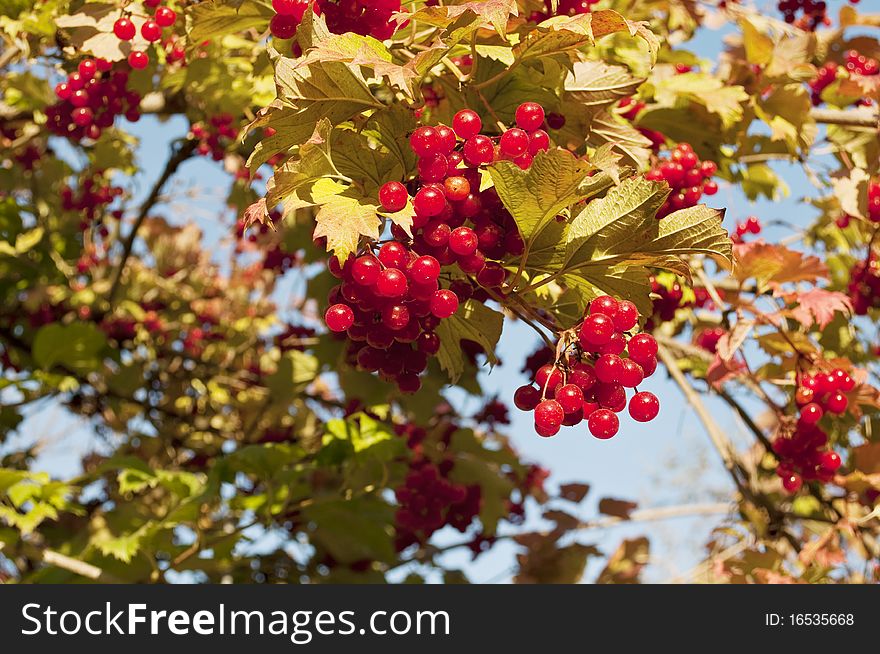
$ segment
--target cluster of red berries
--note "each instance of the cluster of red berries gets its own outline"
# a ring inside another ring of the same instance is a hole
[[[873,250],[865,260],[858,262],[850,271],[850,280],[848,286],[848,290],[855,315],[865,315],[872,309],[880,309],[880,261]]]
[[[813,106],[817,106],[822,103],[821,92],[836,80],[838,67],[836,63],[829,61],[819,68],[816,77],[808,83],[811,91],[811,98]]]
[[[452,290],[439,288],[440,263],[431,255],[419,256],[404,244],[397,241],[388,241],[380,247],[377,255],[368,252],[356,258],[349,258],[341,267],[335,257],[330,262],[330,272],[344,282],[330,291],[330,305],[325,314],[325,322],[331,331],[339,333],[345,332],[349,341],[349,359],[362,369],[373,372],[378,371],[383,378],[395,381],[402,392],[415,393],[421,386],[419,375],[427,368],[428,358],[439,351],[440,341],[434,330],[441,320],[454,314],[459,305],[459,298]]]
[[[60,101],[46,108],[47,126],[52,133],[77,141],[87,138],[94,140],[100,138],[102,130],[111,127],[117,115],[124,115],[127,120],[134,122],[140,119],[139,106],[142,98],[136,91],[127,89],[128,71],[117,68],[104,59],[83,59],[78,65],[77,71],[70,73],[65,81],[55,86],[55,94]]]
[[[815,31],[819,25],[830,25],[830,19],[827,15],[827,3],[823,0],[779,0],[777,6],[780,12],[782,12],[785,22],[796,25],[802,29],[810,31]],[[802,16],[798,18],[798,12],[802,12]]]
[[[654,181],[666,181],[673,191],[658,211],[656,217],[661,219],[673,212],[697,205],[703,195],[715,195],[718,190],[718,184],[711,179],[717,171],[717,165],[711,161],[701,161],[688,143],[680,143],[674,148],[669,157],[663,158],[645,175],[646,179]]]
[[[397,23],[392,20],[392,14],[401,11],[401,0],[272,0],[272,6],[276,13],[270,22],[270,31],[274,37],[284,40],[292,38],[310,4],[316,15],[324,15],[329,31],[339,34],[349,32],[371,36],[381,41],[390,38],[398,28]]]
[[[69,186],[62,187],[60,195],[61,206],[64,211],[77,211],[80,215],[79,230],[83,231],[99,223],[107,212],[107,208],[118,198],[123,195],[124,191],[121,187],[112,185],[103,171],[96,171],[90,176],[82,180],[77,187]],[[122,218],[122,210],[116,210],[111,214],[116,218]]]
[[[780,460],[776,471],[786,491],[793,494],[800,489],[804,480],[830,481],[841,464],[840,456],[828,447],[828,435],[818,424],[825,414],[841,415],[846,412],[848,405],[847,394],[855,389],[857,383],[843,369],[834,369],[831,373],[820,372],[801,376],[795,396],[795,402],[799,408],[799,416],[792,433],[776,437],[772,443],[773,451]]]
[[[712,327],[700,330],[695,337],[695,344],[699,347],[713,354],[717,352],[718,343],[723,336],[727,333],[725,329],[721,327]]]
[[[715,308],[708,291],[703,287],[693,287],[694,298],[686,300],[684,290],[676,280],[671,286],[667,286],[656,279],[651,277],[653,310],[651,318],[646,327],[646,331],[654,328],[655,324],[674,320],[677,309]]]
[[[396,547],[400,551],[413,544],[425,542],[438,530],[448,525],[464,534],[479,512],[481,504],[481,488],[478,484],[468,485],[454,483],[448,477],[455,463],[448,458],[438,465],[420,458],[412,462],[403,484],[394,491],[399,505],[395,518],[397,530]]]
[[[654,337],[646,333],[628,334],[637,327],[639,314],[634,304],[628,301],[619,301],[609,296],[600,296],[591,302],[586,317],[579,327],[577,341],[574,345],[575,356],[541,367],[535,376],[535,385],[529,384],[518,388],[514,395],[514,404],[522,411],[534,411],[536,433],[548,438],[559,432],[561,426],[574,426],[586,419],[592,435],[603,440],[613,437],[619,430],[618,414],[627,407],[626,388],[637,389],[628,404],[630,416],[638,422],[649,422],[659,414],[659,401],[653,393],[637,391],[638,385],[656,371],[658,346]]]
[[[845,56],[845,62],[844,66],[848,72],[864,76],[874,76],[880,74],[880,64],[876,59],[861,54],[855,50],[849,50]]]
[[[848,73],[864,76],[871,76],[880,75],[880,62],[873,58],[861,54],[855,50],[848,50],[845,56],[843,67]],[[817,106],[822,103],[821,92],[837,79],[837,74],[840,67],[834,62],[829,61],[819,68],[816,78],[809,82],[813,106]],[[860,98],[856,104],[863,105],[868,105],[872,103],[871,98]]]
[[[623,110],[620,115],[630,121],[635,122],[638,116],[648,105],[643,101],[637,100],[632,97],[625,97],[618,102],[618,107]],[[665,135],[658,131],[649,129],[642,127],[635,127],[639,132],[651,142],[651,147],[654,152],[659,152],[666,144],[666,139]]]
[[[155,43],[162,38],[163,29],[174,25],[177,19],[177,13],[168,7],[162,6],[156,1],[148,2],[144,5],[155,9],[153,17],[146,19],[141,25],[140,34],[148,43]],[[116,20],[113,26],[113,33],[119,40],[127,42],[134,39],[138,30],[128,13],[124,12],[122,16]],[[147,52],[132,49],[129,54],[127,60],[131,67],[138,70],[146,68],[149,64],[149,56]]]
[[[734,243],[742,243],[746,234],[757,235],[762,232],[762,225],[759,219],[755,216],[750,216],[744,221],[737,221],[735,233],[730,237]]]
[[[227,148],[230,144],[235,142],[238,136],[238,129],[233,125],[234,117],[226,112],[211,117],[207,124],[200,122],[195,123],[191,126],[189,137],[198,140],[197,152],[203,156],[209,156],[217,162],[224,158]]]

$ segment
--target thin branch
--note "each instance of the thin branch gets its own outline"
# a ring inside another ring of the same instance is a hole
[[[872,108],[865,108],[841,110],[831,109],[821,109],[817,108],[811,110],[810,115],[813,120],[818,123],[832,125],[838,125],[850,127],[855,127],[880,128],[880,116],[876,110]]]
[[[57,567],[87,578],[98,583],[119,584],[124,582],[94,565],[85,562],[62,554],[53,550],[30,545],[26,547],[26,552],[31,558],[49,565]]]
[[[167,162],[164,170],[153,186],[150,193],[143,203],[128,235],[123,244],[123,250],[120,261],[117,267],[108,297],[108,301],[112,304],[119,287],[128,260],[131,255],[138,232],[150,212],[157,203],[163,188],[168,181],[176,172],[182,163],[194,155],[198,142],[194,140],[186,140],[177,144]]]

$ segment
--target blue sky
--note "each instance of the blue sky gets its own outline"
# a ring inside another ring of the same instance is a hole
[[[535,435],[530,415],[511,410],[513,423],[508,430],[515,445],[526,458],[540,463],[552,471],[551,485],[573,481],[584,481],[593,487],[578,513],[585,519],[596,515],[596,505],[603,496],[634,500],[643,507],[722,500],[732,497],[732,486],[702,427],[662,368],[643,387],[659,396],[662,406],[660,416],[650,424],[639,424],[624,416],[619,434],[608,442],[591,438],[585,426],[565,429],[553,439],[542,439]],[[697,564],[711,528],[719,523],[718,517],[673,520],[659,524],[629,525],[580,535],[578,541],[597,544],[608,553],[625,537],[646,534],[652,538],[652,554],[659,562],[649,569],[648,580],[667,581]],[[229,184],[220,164],[201,157],[184,164],[170,188],[177,199],[164,209],[171,219],[194,217],[212,244],[221,242],[234,218],[218,200],[225,194],[212,192]],[[35,467],[62,477],[77,472],[80,456],[95,445],[90,429],[56,405],[44,405],[26,421],[20,435],[11,445],[39,438],[49,440]],[[733,229],[736,221],[754,213],[766,224],[778,219],[804,224],[815,214],[798,204],[798,199],[812,191],[798,166],[775,165],[791,189],[791,198],[778,202],[762,201],[752,205],[736,189],[724,184],[710,204],[728,209],[725,227]],[[528,326],[507,322],[498,350],[503,365],[483,374],[484,388],[508,401],[517,387],[526,381],[518,374],[524,358],[538,343]],[[170,141],[187,133],[185,121],[176,118],[163,124],[146,117],[132,128],[141,141],[136,157],[144,174],[137,182],[138,193],[145,193],[163,167]],[[447,563],[463,567],[474,582],[508,581],[514,547],[501,544],[472,564],[468,553],[449,553]],[[709,405],[733,441],[747,445],[749,438],[725,405],[709,397]],[[710,62],[721,49],[721,33],[708,29],[690,46]],[[768,240],[790,235],[790,228],[771,227],[764,232]],[[195,200],[181,198],[184,188],[198,191]],[[589,567],[586,580],[594,579],[598,571],[597,563]],[[280,291],[282,305],[292,286],[286,283]],[[222,224],[216,220],[219,214],[227,215]]]

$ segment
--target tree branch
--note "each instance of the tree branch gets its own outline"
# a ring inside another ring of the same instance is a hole
[[[168,160],[162,173],[155,183],[148,196],[143,203],[128,235],[123,244],[123,252],[114,277],[108,297],[108,301],[112,304],[119,287],[127,262],[130,256],[139,230],[149,213],[158,201],[162,190],[166,183],[176,172],[182,163],[191,157],[195,151],[197,144],[196,140],[185,140],[178,143],[172,150],[172,155]]]
[[[839,110],[833,109],[823,109],[815,108],[811,110],[810,116],[816,123],[854,127],[880,128],[880,116],[875,109],[868,107],[863,107],[856,109]]]

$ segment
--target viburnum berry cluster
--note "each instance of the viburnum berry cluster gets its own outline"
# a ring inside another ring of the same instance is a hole
[[[866,315],[871,309],[880,309],[880,262],[875,252],[871,251],[865,260],[858,262],[850,271],[850,280],[848,286],[848,291],[853,307],[853,312],[858,315]]]
[[[199,141],[196,151],[201,155],[210,157],[216,161],[222,160],[230,144],[235,143],[239,130],[233,125],[234,117],[227,112],[211,116],[207,123],[198,122],[191,125],[189,137]]]
[[[847,410],[849,403],[846,393],[852,392],[858,384],[846,371],[838,368],[828,372],[818,371],[800,376],[794,399],[799,409],[799,416],[790,433],[778,435],[771,444],[779,462],[776,471],[786,491],[794,494],[801,488],[803,481],[829,482],[841,465],[841,457],[828,446],[828,434],[818,423],[827,415],[843,415]]]
[[[140,117],[139,106],[142,98],[138,92],[128,89],[129,72],[103,59],[84,59],[78,63],[77,70],[69,74],[66,79],[54,88],[59,102],[46,108],[47,126],[54,134],[78,141],[87,138],[94,140],[100,138],[103,129],[111,127],[117,115],[124,115],[127,120],[135,123]]]
[[[653,336],[637,331],[639,313],[634,304],[626,300],[620,301],[610,296],[601,296],[591,301],[585,320],[570,334],[564,334],[560,349],[562,354],[555,362],[546,364],[539,368],[532,384],[522,386],[514,393],[514,404],[522,411],[534,411],[535,429],[540,436],[549,437],[557,434],[562,426],[575,426],[586,420],[591,434],[600,439],[609,439],[619,431],[618,414],[629,406],[629,415],[638,422],[649,422],[659,414],[659,399],[652,393],[638,390],[638,385],[656,371],[658,346]],[[627,404],[626,388],[635,389],[635,393]]]
[[[651,277],[653,312],[645,327],[647,331],[652,330],[657,324],[673,320],[678,309],[701,308],[715,309],[714,303],[705,287],[693,287],[693,298],[685,299],[685,290],[677,281],[673,281],[671,285],[662,284],[656,277]],[[718,291],[720,295],[723,291]]]
[[[823,0],[779,0],[777,6],[780,12],[782,12],[784,20],[788,23],[809,31],[815,31],[821,25],[826,25],[830,24],[830,19],[827,15],[827,3]],[[801,18],[798,18],[798,12],[802,12]]]
[[[623,110],[620,115],[630,121],[635,122],[638,116],[647,106],[645,102],[631,97],[622,98],[618,104],[619,109]],[[658,131],[645,128],[637,125],[636,129],[651,142],[652,149],[655,153],[660,151],[666,144],[666,139],[665,135]]]
[[[716,353],[719,341],[727,332],[724,328],[716,326],[703,329],[697,332],[694,341],[697,346],[711,353]]]
[[[654,181],[666,181],[672,189],[671,194],[657,212],[656,217],[661,219],[673,212],[697,205],[703,195],[715,195],[718,190],[718,184],[711,179],[717,171],[717,165],[711,161],[701,161],[689,143],[681,143],[676,146],[668,157],[661,157],[655,166],[645,174],[646,179]]]
[[[819,68],[816,77],[809,82],[812,102],[815,107],[822,103],[821,92],[833,83],[838,77],[838,72],[842,67],[849,75],[872,76],[880,75],[880,62],[871,57],[861,54],[856,50],[850,50],[846,52],[843,65],[839,67],[836,62],[828,61]],[[873,101],[869,98],[859,98],[855,103],[859,105],[870,105]]]
[[[155,43],[162,38],[164,28],[172,27],[178,18],[176,12],[167,6],[162,6],[155,2],[145,3],[146,7],[155,8],[153,16],[145,19],[140,28],[140,34],[148,43]],[[129,42],[133,40],[138,32],[137,26],[131,19],[131,13],[123,11],[122,16],[116,20],[113,26],[113,33],[121,41]],[[149,55],[146,51],[132,49],[127,58],[128,63],[132,68],[140,70],[146,68],[149,64]]]
[[[750,216],[744,221],[737,221],[735,233],[730,237],[734,243],[741,243],[744,241],[744,237],[749,234],[754,235],[759,235],[762,231],[763,227],[760,220],[755,216]]]
[[[550,147],[549,135],[541,128],[545,119],[543,107],[535,103],[525,103],[516,110],[516,126],[495,139],[481,134],[482,122],[477,113],[467,109],[457,112],[451,128],[444,125],[418,127],[410,136],[410,146],[418,158],[419,180],[412,183],[412,240],[400,226],[392,225],[392,239],[340,265],[338,260],[331,260],[331,272],[344,282],[331,292],[331,305],[325,315],[325,323],[333,332],[346,332],[351,343],[349,359],[363,369],[379,372],[382,377],[396,382],[403,392],[416,392],[420,387],[419,375],[427,368],[427,357],[437,354],[441,345],[435,330],[440,321],[453,315],[462,301],[488,299],[488,289],[498,293],[508,274],[499,260],[523,252],[523,243],[511,215],[504,208],[494,189],[479,192],[479,168],[505,158],[527,169],[535,154]],[[379,189],[379,202],[387,213],[403,212],[410,204],[409,188],[399,181],[388,182]],[[448,288],[440,288],[441,267],[455,264],[468,277],[451,281]]]
[[[124,193],[124,189],[110,183],[105,171],[98,170],[93,172],[80,181],[76,186],[65,186],[61,191],[61,206],[64,211],[75,211],[80,215],[79,229],[84,232],[91,227],[99,227],[103,217],[107,214],[109,206]],[[122,217],[122,211],[118,209],[109,214],[118,219]],[[107,236],[105,231],[101,236]]]
[[[388,39],[397,31],[398,25],[392,18],[393,13],[401,11],[401,0],[272,0],[272,6],[276,13],[270,22],[270,31],[274,37],[284,40],[292,38],[310,5],[315,14],[324,16],[329,30],[338,34],[353,32],[362,35],[368,35],[380,40]]]

